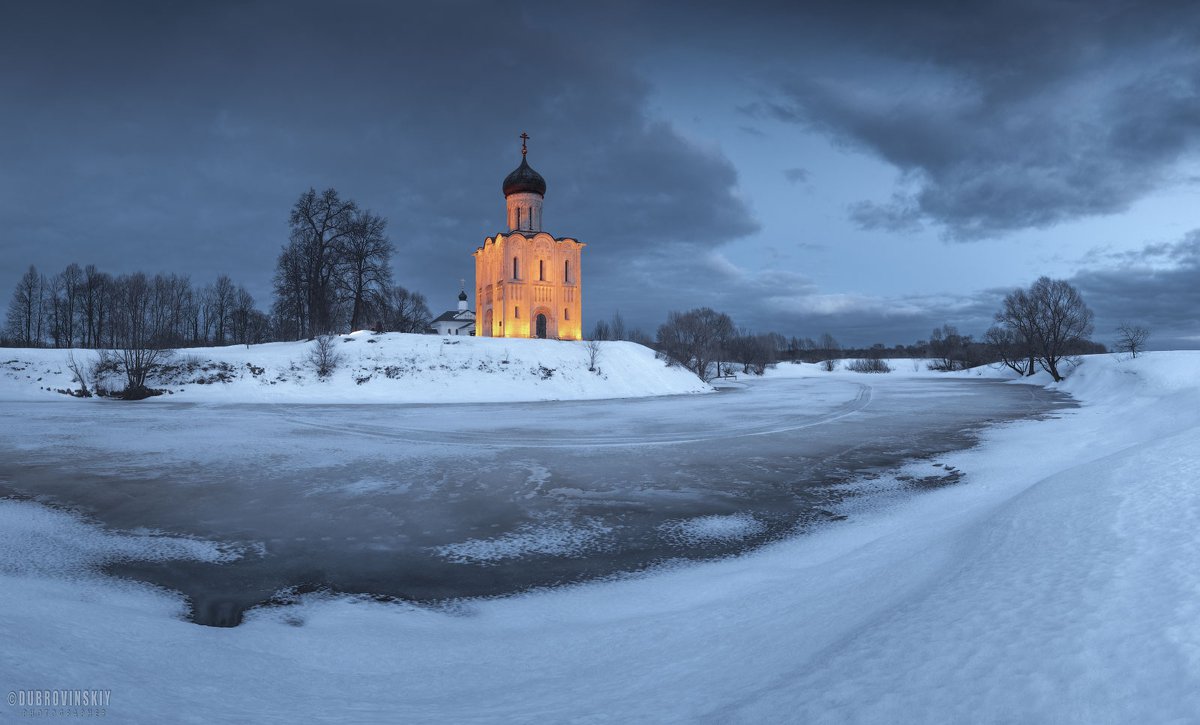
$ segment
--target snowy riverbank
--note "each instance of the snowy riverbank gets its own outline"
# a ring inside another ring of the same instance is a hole
[[[335,352],[342,361],[328,379],[319,379],[307,359],[315,343],[301,342],[185,349],[174,354],[163,372],[147,382],[152,387],[169,391],[153,401],[228,403],[436,403],[603,399],[708,392],[712,389],[690,373],[678,367],[669,368],[648,348],[629,342],[602,342],[595,363],[596,371],[589,370],[590,357],[584,343],[552,340],[506,339],[358,332],[335,338]],[[0,400],[74,400],[59,391],[78,387],[67,367],[67,351],[47,349],[1,349],[0,354]],[[75,359],[90,362],[98,355],[93,351],[75,350]],[[118,389],[122,383],[114,377],[109,384]]]
[[[915,495],[895,495],[880,507],[851,502],[847,520],[739,557],[614,581],[465,604],[447,613],[348,598],[305,597],[295,606],[253,612],[241,627],[215,630],[181,621],[178,597],[146,586],[108,580],[94,573],[95,563],[126,556],[221,558],[225,553],[202,542],[102,531],[29,502],[0,501],[0,689],[97,688],[111,690],[110,716],[121,722],[295,721],[522,722],[615,720],[625,722],[1187,722],[1200,711],[1200,485],[1200,352],[1150,353],[1135,360],[1091,356],[1060,386],[1085,404],[1050,420],[1018,422],[987,430],[980,446],[935,461],[963,473],[962,483]],[[869,484],[886,492],[887,478]]]

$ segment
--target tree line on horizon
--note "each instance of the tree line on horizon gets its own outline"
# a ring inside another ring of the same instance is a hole
[[[195,286],[186,275],[133,273],[116,275],[73,263],[57,274],[45,275],[32,266],[18,280],[0,336],[1,346],[122,349],[134,346],[163,349],[306,339],[353,329],[428,333],[432,317],[424,295],[393,284],[391,260],[395,249],[386,232],[387,220],[329,189],[319,193],[311,188],[299,196],[288,216],[289,236],[278,257],[273,278],[273,298],[269,314],[257,308],[252,294],[223,273],[211,285]],[[1022,375],[1032,375],[1039,366],[1061,380],[1060,363],[1072,356],[1106,349],[1088,338],[1094,330],[1093,316],[1078,291],[1066,281],[1043,278],[1006,296],[992,326],[980,340],[961,333],[950,323],[933,330],[928,340],[893,347],[845,348],[827,331],[815,339],[739,329],[727,314],[707,308],[670,312],[653,337],[638,329],[628,329],[619,312],[594,324],[590,340],[628,340],[651,347],[670,364],[684,365],[705,379],[740,371],[759,375],[779,361],[823,362],[831,370],[837,360],[856,358],[863,372],[880,372],[883,358],[932,358],[934,370],[953,370],[1000,362]],[[1144,328],[1122,324],[1118,345],[1137,354],[1149,333]]]
[[[57,274],[43,274],[31,265],[18,281],[8,306],[5,326],[0,331],[0,346],[108,349],[122,349],[137,343],[164,349],[304,339],[339,329],[369,327],[381,331],[426,332],[432,318],[424,295],[391,283],[390,260],[393,247],[385,235],[386,221],[377,215],[360,211],[353,201],[342,201],[332,188],[320,194],[311,189],[300,196],[289,217],[289,240],[280,253],[274,278],[274,298],[269,314],[260,310],[250,292],[223,273],[209,285],[194,285],[187,275],[134,273],[115,275],[98,269],[95,265],[70,264]]]
[[[1090,339],[1094,329],[1094,315],[1074,285],[1042,276],[1026,289],[1017,289],[1006,296],[992,326],[980,341],[959,333],[956,327],[947,323],[933,330],[928,340],[889,348],[880,343],[867,348],[843,348],[828,331],[818,339],[786,337],[774,332],[755,334],[736,327],[729,315],[706,308],[669,313],[667,321],[658,328],[654,346],[659,356],[672,365],[684,366],[706,380],[741,373],[762,375],[768,367],[781,361],[821,363],[827,371],[835,370],[840,360],[851,359],[849,369],[859,372],[889,372],[885,358],[930,359],[929,368],[938,371],[961,370],[987,364],[1003,364],[1024,377],[1035,374],[1039,366],[1058,381],[1063,379],[1062,365],[1080,355],[1106,352],[1106,346]],[[1118,330],[1118,348],[1137,356],[1149,335],[1147,329],[1123,323]]]

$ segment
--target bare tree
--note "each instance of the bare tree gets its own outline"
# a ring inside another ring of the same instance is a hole
[[[382,317],[382,331],[389,331],[422,334],[429,330],[432,318],[426,299],[421,293],[412,292],[401,286],[393,286],[388,291],[385,298],[385,304]]]
[[[1018,370],[1023,369],[1025,375],[1033,375],[1035,371],[1037,328],[1038,315],[1036,302],[1026,290],[1016,289],[1004,298],[1002,310],[995,315],[996,321],[1012,332],[1012,339],[1023,342],[1025,363],[1013,368]]]
[[[597,320],[589,339],[604,341],[612,339],[612,331],[609,323],[604,320]]]
[[[823,369],[828,372],[834,371],[838,365],[837,361],[841,355],[841,347],[837,340],[829,333],[825,332],[820,337],[813,352],[818,354]]]
[[[996,319],[1030,344],[1029,371],[1035,359],[1057,381],[1063,380],[1059,367],[1062,361],[1093,347],[1087,337],[1093,332],[1093,313],[1086,305],[1077,289],[1064,280],[1054,280],[1044,276],[1035,281],[1028,291],[1017,290],[1005,297],[1003,308]]]
[[[87,365],[76,358],[73,351],[69,350],[67,357],[67,368],[72,374],[74,379],[80,386],[78,397],[91,397],[91,393],[88,385],[88,372]]]
[[[588,370],[592,372],[597,372],[596,364],[601,352],[601,341],[593,339],[589,340],[581,341],[588,359]]]
[[[75,343],[75,320],[77,312],[77,301],[82,285],[84,275],[78,264],[70,263],[59,276],[60,282],[59,286],[62,292],[60,313],[59,318],[60,332],[59,336],[63,347],[73,347]]]
[[[1129,353],[1134,359],[1143,351],[1146,342],[1150,336],[1150,331],[1146,328],[1123,322],[1117,328],[1118,334],[1117,345],[1118,350]]]
[[[728,353],[733,361],[741,365],[743,374],[754,374],[760,376],[764,374],[766,369],[777,361],[776,347],[773,339],[768,335],[755,335],[747,331],[743,330],[729,340]]]
[[[127,383],[123,397],[129,400],[137,400],[156,394],[145,385],[149,375],[173,353],[161,343],[162,337],[161,330],[154,329],[151,305],[153,292],[151,283],[143,273],[138,272],[118,278],[117,285],[120,297],[119,340],[121,362]]]
[[[1065,281],[1041,277],[1031,287],[1030,296],[1034,299],[1037,311],[1036,335],[1035,339],[1039,361],[1055,381],[1062,381],[1058,364],[1065,359],[1079,353],[1093,330],[1093,313],[1087,306],[1077,289]]]
[[[310,327],[309,309],[307,303],[308,293],[307,272],[303,249],[299,244],[289,244],[281,251],[273,281],[275,299],[271,309],[277,331],[282,339],[299,339],[306,336]]]
[[[970,362],[968,349],[971,343],[970,337],[960,335],[956,327],[945,323],[941,328],[937,328],[932,331],[929,343],[929,352],[934,361],[930,366],[931,370],[944,371],[952,371],[970,367]]]
[[[336,337],[328,334],[323,334],[316,337],[309,351],[307,359],[317,374],[318,378],[324,379],[333,373],[342,362],[342,355],[335,349]]]
[[[989,345],[994,355],[999,358],[1002,363],[1020,375],[1025,376],[1031,374],[1034,357],[1030,341],[1022,336],[1019,331],[1011,327],[994,325],[985,333],[985,343]]]
[[[734,325],[728,315],[706,308],[698,308],[683,313],[671,311],[666,322],[658,328],[657,339],[659,355],[666,358],[669,364],[679,364],[691,370],[702,379],[707,380],[720,372],[720,360],[734,331]]]
[[[235,303],[236,287],[230,278],[222,273],[217,279],[210,291],[208,302],[211,307],[210,313],[214,328],[214,341],[217,346],[226,344],[230,316]]]
[[[346,231],[339,241],[337,252],[340,267],[337,282],[339,290],[349,301],[351,311],[350,330],[364,329],[373,308],[379,307],[391,280],[390,260],[393,247],[386,235],[386,221],[383,217],[367,212],[353,214]]]
[[[41,277],[32,264],[21,277],[10,301],[7,316],[7,326],[8,332],[18,345],[26,347],[40,346],[41,340],[38,334],[39,327],[40,305],[42,294]]]
[[[341,269],[341,250],[345,237],[350,233],[357,206],[353,201],[341,199],[335,189],[330,188],[318,195],[313,188],[302,194],[294,206],[289,218],[291,227],[290,244],[298,259],[303,283],[306,329],[302,332],[307,335],[332,331],[337,323],[334,318],[337,287],[337,276]]]
[[[612,340],[627,340],[627,335],[626,326],[622,316],[618,310],[613,313],[610,325],[610,336]]]
[[[63,347],[65,329],[62,319],[64,309],[63,294],[63,283],[61,275],[54,275],[50,277],[42,276],[41,280],[43,318],[54,348]],[[39,338],[43,336],[40,330]]]
[[[87,265],[84,269],[81,289],[80,308],[80,318],[82,330],[82,343],[84,347],[98,347],[102,336],[107,288],[111,281],[107,274],[98,271],[94,265]]]

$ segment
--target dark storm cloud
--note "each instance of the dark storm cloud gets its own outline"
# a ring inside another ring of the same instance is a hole
[[[1139,250],[1114,253],[1093,253],[1084,260],[1084,268],[1066,279],[1077,287],[1095,314],[1094,340],[1113,347],[1117,328],[1123,321],[1151,329],[1151,349],[1200,349],[1200,230],[1195,230],[1176,242],[1152,243]],[[910,342],[927,338],[932,329],[946,323],[956,326],[961,333],[980,337],[994,322],[994,313],[1001,308],[1003,297],[1018,287],[1027,287],[1032,278],[1001,288],[986,289],[968,295],[910,295],[888,300],[852,297],[825,299],[812,291],[768,299],[764,305],[755,307],[752,314],[762,319],[789,320],[796,330],[832,331],[851,344]]]
[[[532,134],[530,161],[548,180],[545,220],[548,231],[585,240],[586,315],[590,320],[620,308],[633,323],[652,329],[670,308],[724,307],[745,327],[814,336],[827,329],[855,344],[909,341],[948,321],[978,335],[998,296],[879,299],[866,295],[827,295],[802,275],[774,269],[770,259],[721,254],[732,242],[758,228],[731,162],[716,151],[696,146],[650,109],[652,61],[671,56],[697,68],[681,82],[706,90],[705,69],[717,64],[760,93],[747,115],[805,125],[896,165],[901,180],[893,197],[854,204],[846,212],[862,227],[903,232],[934,223],[959,240],[1120,210],[1171,179],[1177,159],[1200,149],[1200,24],[1192,7],[1119,3],[653,3],[614,2],[599,4],[537,3],[27,3],[11,6],[0,29],[0,169],[0,289],[8,288],[31,261],[52,272],[75,260],[113,270],[181,271],[204,283],[223,271],[251,287],[264,308],[290,205],[307,187],[333,187],[390,220],[398,281],[427,293],[435,310],[453,305],[458,278],[473,278],[472,250],[504,220],[499,181],[519,160],[518,133]],[[1180,284],[1187,279],[1131,264],[1133,283],[1098,272],[1079,281],[1139,300],[1136,284]],[[727,113],[743,100],[713,94],[712,108]],[[809,184],[805,168],[782,170],[786,183]],[[1112,270],[1115,260],[1088,269]]]
[[[865,149],[899,168],[915,188],[910,203],[871,205],[853,210],[855,220],[870,228],[906,226],[915,215],[942,224],[950,238],[966,240],[1083,217],[1121,212],[1150,191],[1172,181],[1175,162],[1200,149],[1200,23],[1194,5],[1120,2],[980,2],[944,4],[881,3],[869,11],[862,3],[814,11],[806,34],[796,43],[795,66],[773,72],[772,89],[751,113],[813,127],[850,146]],[[832,48],[823,38],[835,38],[841,47]]]
[[[427,292],[434,307],[452,304],[458,278],[474,276],[470,252],[504,221],[500,181],[520,161],[518,133],[532,134],[530,161],[548,180],[547,229],[596,243],[588,250],[589,274],[604,277],[660,242],[703,252],[757,228],[736,193],[737,174],[727,159],[689,144],[666,123],[648,118],[643,109],[647,88],[617,47],[581,33],[547,31],[536,14],[516,6],[465,3],[411,5],[247,2],[232,4],[27,4],[10,8],[0,36],[0,89],[7,111],[0,120],[4,164],[0,171],[0,212],[6,220],[0,262],[8,285],[31,262],[54,271],[70,261],[92,262],[111,270],[188,271],[201,282],[225,271],[249,285],[266,305],[275,256],[285,239],[287,210],[303,189],[331,187],[390,219],[399,281]]]
[[[1116,335],[1116,328],[1122,321],[1143,326],[1152,330],[1151,347],[1162,349],[1200,347],[1200,230],[1195,230],[1177,243],[1159,243],[1149,245],[1139,252],[1110,255],[1106,266],[1082,270],[1072,279],[1096,314],[1096,339],[1111,344]]]

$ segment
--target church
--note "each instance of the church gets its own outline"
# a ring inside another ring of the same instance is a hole
[[[439,335],[465,336],[476,334],[475,313],[468,309],[468,298],[464,288],[458,296],[458,305],[456,310],[447,311],[431,322],[431,331]]]
[[[580,254],[585,244],[568,237],[554,237],[541,229],[546,182],[527,162],[529,135],[522,133],[521,164],[505,178],[502,188],[506,201],[508,231],[488,238],[474,253],[476,273],[476,301],[475,332],[476,336],[578,340],[582,338]]]

